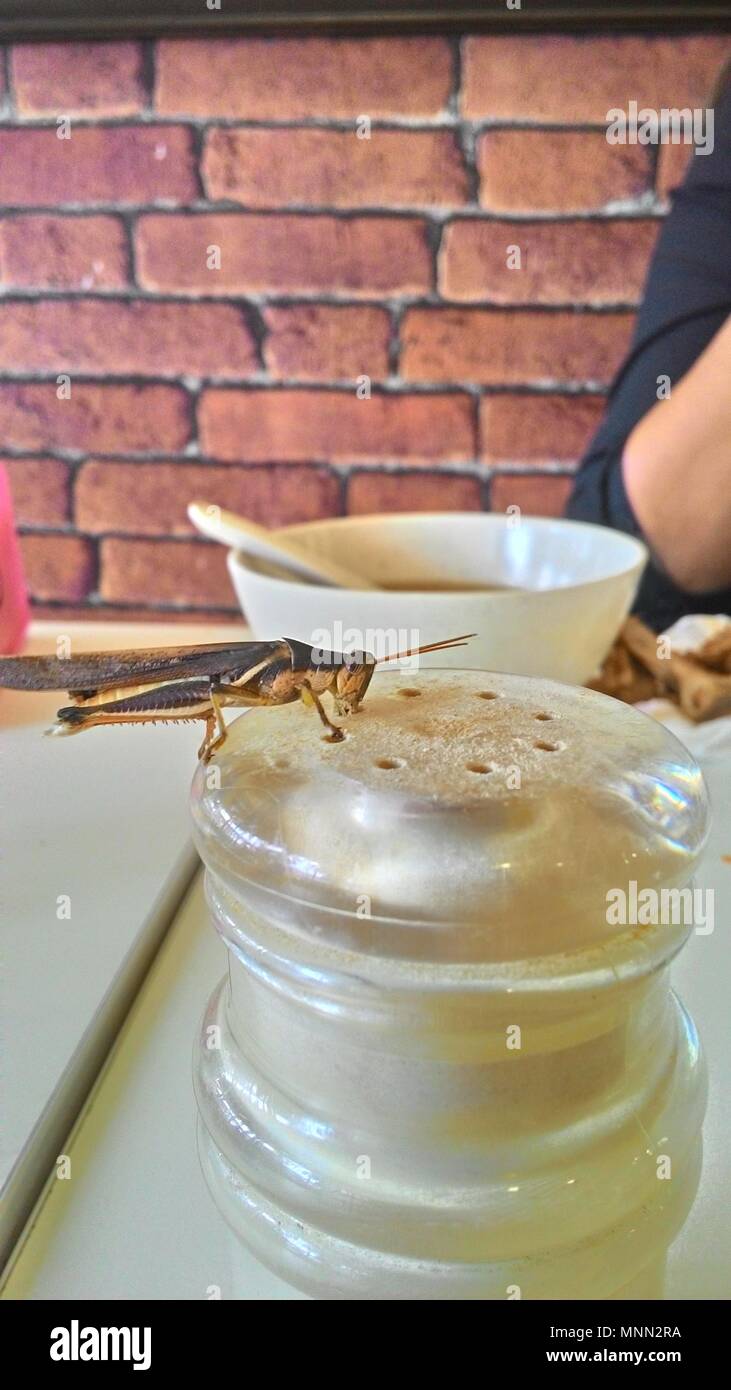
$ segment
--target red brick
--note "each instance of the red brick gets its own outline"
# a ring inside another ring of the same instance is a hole
[[[506,312],[477,309],[420,308],[408,311],[402,326],[402,376],[411,381],[517,385],[525,383],[582,382],[608,383],[627,349],[634,318],[630,313],[574,313]]]
[[[513,37],[472,35],[463,46],[463,111],[467,117],[530,120],[561,123],[605,123],[608,109],[627,108],[629,100],[637,100],[639,107],[661,108],[706,105],[718,69],[728,54],[728,38],[708,35],[662,37],[620,36],[582,38],[550,35],[524,35]]]
[[[326,468],[291,465],[232,468],[203,464],[176,462],[129,463],[93,460],[82,465],[75,483],[75,518],[78,529],[90,533],[116,532],[143,535],[188,535],[194,533],[186,511],[189,501],[200,499],[235,511],[261,524],[275,527],[336,515],[340,509],[340,484],[338,478]]]
[[[671,191],[682,183],[687,170],[692,160],[696,158],[692,146],[672,144],[665,144],[660,147],[658,159],[657,182],[657,191],[662,196],[667,196]],[[699,161],[703,161],[707,156],[699,156]]]
[[[353,39],[299,38],[266,39],[164,40],[158,44],[156,107],[164,113],[280,121],[312,117],[349,119],[367,114],[371,119],[395,116],[430,117],[444,110],[450,94],[452,61],[448,41],[438,37]]]
[[[575,462],[582,456],[600,421],[606,404],[602,395],[531,395],[503,393],[483,398],[480,402],[481,457],[489,463],[525,464],[533,469],[538,463]]]
[[[359,139],[355,132],[317,129],[218,129],[209,132],[202,164],[205,185],[211,199],[233,200],[253,208],[312,206],[337,207],[372,207],[455,206],[466,202],[467,185],[460,152],[453,132],[373,130],[370,139]]]
[[[88,540],[74,536],[25,535],[21,537],[21,549],[28,588],[32,597],[44,600],[64,600],[76,602],[86,597],[95,588],[96,561],[94,544]]]
[[[480,178],[480,203],[495,212],[593,211],[618,200],[635,200],[652,190],[651,160],[647,147],[636,145],[609,145],[601,132],[517,130],[490,130],[478,142],[477,155]]]
[[[377,217],[342,219],[325,216],[205,215],[185,217],[150,215],[138,219],[137,252],[140,283],[149,290],[215,294],[345,292],[352,296],[422,293],[431,287],[431,264],[424,223],[418,219]],[[209,270],[206,263],[209,245],[221,249],[221,270]]]
[[[446,228],[439,263],[440,290],[445,298],[461,302],[480,301],[498,304],[623,303],[639,302],[648,264],[660,225],[657,220],[541,221],[537,223],[469,220],[456,221]],[[508,268],[516,259],[516,246],[520,251],[520,268]]]
[[[279,377],[307,380],[344,380],[366,375],[377,381],[387,375],[390,322],[387,312],[375,307],[357,307],[314,304],[301,304],[283,307],[269,306],[262,312],[268,332],[264,347],[264,357],[268,370]]]
[[[481,487],[478,478],[432,472],[393,473],[382,471],[356,471],[349,476],[347,488],[347,511],[351,514],[375,514],[406,511],[462,511],[481,510]]]
[[[82,452],[103,452],[175,451],[185,447],[190,436],[189,406],[185,391],[171,385],[151,385],[145,386],[73,383],[69,399],[58,399],[56,383],[29,383],[0,382],[0,435],[8,446],[30,450],[56,448]]]
[[[110,538],[101,541],[101,571],[100,594],[103,601],[131,603],[184,605],[192,608],[213,606],[226,608],[232,606],[232,589],[227,570],[225,548],[214,543],[167,540],[137,540]]]
[[[198,196],[191,132],[179,126],[150,126],[74,127],[72,122],[70,139],[58,139],[56,127],[0,129],[0,203],[10,207],[63,205],[81,202],[99,203],[146,204],[163,200],[185,201]]]
[[[67,216],[39,215],[18,215],[0,222],[0,278],[7,287],[47,289],[107,289],[124,287],[127,283],[127,252],[124,229],[121,222],[112,216]]]
[[[131,622],[144,622],[168,624],[206,624],[223,623],[230,625],[240,614],[232,595],[231,607],[225,608],[198,610],[188,608],[172,609],[148,607],[137,605],[114,605],[95,602],[83,604],[48,604],[32,601],[32,616],[37,619],[49,619],[53,621],[90,621],[110,623]],[[241,617],[241,638],[245,641],[244,621]]]
[[[55,526],[64,525],[70,518],[70,498],[69,465],[63,461],[49,457],[40,458],[0,459],[0,468],[5,467],[10,482],[15,520],[21,525]]]
[[[11,50],[11,65],[17,111],[26,116],[93,114],[101,116],[123,116],[139,112],[145,105],[146,97],[142,75],[142,56],[140,46],[132,42],[76,43],[67,41],[62,43],[20,45]]]
[[[194,375],[240,377],[259,369],[256,348],[241,310],[233,305],[92,299],[64,301],[64,300],[0,301],[0,370],[111,374]]]
[[[569,476],[543,473],[535,475],[499,475],[492,478],[490,485],[491,511],[504,513],[509,507],[518,506],[524,516],[562,516],[573,485],[573,479]]]
[[[460,462],[474,457],[475,445],[472,401],[462,395],[374,395],[369,399],[358,399],[354,392],[287,390],[241,391],[209,390],[203,393],[199,410],[201,443],[206,454],[226,460],[267,461],[351,461]]]

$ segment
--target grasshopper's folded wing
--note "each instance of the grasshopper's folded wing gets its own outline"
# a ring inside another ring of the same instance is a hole
[[[51,656],[0,656],[0,686],[24,690],[59,690],[89,694],[130,684],[136,686],[197,677],[211,677],[248,669],[287,650],[283,643],[275,641],[224,643],[113,652],[82,653],[65,659]]]

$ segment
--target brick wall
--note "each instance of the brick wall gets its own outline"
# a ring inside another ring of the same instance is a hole
[[[603,132],[607,109],[634,100],[651,107],[704,105],[730,41],[709,35],[668,38],[503,37],[188,41],[15,47],[6,56],[0,136],[0,452],[10,472],[31,591],[42,611],[119,615],[194,610],[212,615],[234,607],[221,549],[193,538],[184,507],[193,496],[222,503],[272,525],[352,512],[441,508],[561,512],[574,466],[602,411],[602,394],[623,353],[667,192],[682,172],[683,149],[607,145]]]

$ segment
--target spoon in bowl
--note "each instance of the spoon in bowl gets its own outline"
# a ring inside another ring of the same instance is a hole
[[[313,554],[288,536],[285,531],[268,529],[214,504],[191,502],[187,509],[189,519],[201,534],[247,555],[276,565],[298,579],[354,590],[377,590],[380,586],[351,568],[340,565],[328,558]]]

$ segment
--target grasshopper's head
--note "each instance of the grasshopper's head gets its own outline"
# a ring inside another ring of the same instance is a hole
[[[360,652],[345,655],[337,671],[334,694],[338,712],[344,715],[354,712],[364,698],[376,666],[376,659],[368,653]]]

